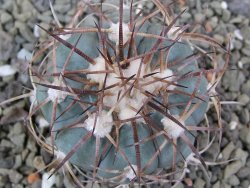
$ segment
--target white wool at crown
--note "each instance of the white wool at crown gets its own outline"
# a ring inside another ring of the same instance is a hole
[[[118,104],[115,109],[118,113],[118,115],[121,120],[127,119],[135,117],[135,116],[144,103],[147,98],[147,96],[140,91],[140,88],[133,88],[132,92],[130,97],[126,96],[121,99],[117,104],[117,99],[118,99],[119,91],[121,91],[120,98],[125,91],[124,87],[123,89],[118,86],[114,87],[109,89],[105,92],[106,96],[103,99],[104,105],[111,107]],[[143,86],[141,89],[148,91],[153,93],[156,90],[166,85],[166,83],[159,81],[155,81],[154,76],[145,78],[142,76],[152,73],[150,66],[146,67],[145,63],[142,63],[142,59],[137,59],[130,62],[128,67],[125,69],[123,69],[123,74],[121,76],[116,66],[115,73],[109,73],[106,80],[106,87],[121,82],[121,80],[117,77],[123,76],[127,78],[133,75],[137,76],[139,68],[141,67],[139,74],[141,75],[138,77],[144,79],[139,82],[139,86],[143,84],[148,83],[154,81],[154,83]],[[108,38],[112,41],[117,45],[119,44],[119,22],[115,24],[111,22],[110,29],[112,32],[108,34]],[[95,59],[96,65],[89,65],[89,71],[102,71],[106,70],[105,64],[105,60],[101,55]],[[103,83],[105,78],[105,74],[88,74],[87,78],[95,82],[99,83],[100,87]],[[130,36],[130,31],[127,23],[122,23],[123,29],[123,45],[129,40]],[[173,80],[170,76],[174,75],[170,69],[167,69],[162,72],[155,75],[156,78],[161,78],[170,77],[165,79],[171,81]],[[132,80],[127,83],[127,87],[129,87],[133,80]],[[136,121],[144,121],[142,117]],[[169,88],[173,86],[170,85]]]
[[[159,72],[159,73],[155,74],[154,76],[145,78],[144,81],[145,83],[149,83],[153,81],[154,81],[153,83],[143,86],[143,89],[152,93],[156,90],[157,90],[167,85],[169,90],[172,90],[176,87],[173,85],[169,84],[169,85],[161,80],[157,81],[158,78],[159,79],[165,78],[163,79],[166,80],[170,82],[173,81],[173,73],[170,69],[166,69],[162,72],[160,74],[160,70],[156,70],[153,72]],[[157,78],[157,79],[154,79],[154,77]]]
[[[136,115],[138,111],[143,105],[145,100],[146,100],[147,96],[141,92],[138,88],[134,88],[131,93],[131,97],[125,96],[119,101],[116,109],[119,113],[119,118],[123,120],[126,119],[132,118]],[[149,66],[146,71],[146,64],[142,63],[142,59],[138,59],[130,62],[128,68],[123,70],[123,76],[127,78],[133,75],[137,75],[140,67],[141,66],[140,74],[140,78],[144,79],[138,83],[143,84],[156,80],[152,77],[143,78],[144,75],[152,73]],[[126,89],[116,86],[111,88],[106,91],[106,95],[103,100],[104,104],[112,108],[117,102],[118,95],[120,90],[121,90],[120,98]],[[96,63],[95,65],[90,65],[89,70],[92,71],[102,71],[106,70],[105,65],[105,59],[101,56],[95,59]],[[107,75],[106,83],[106,87],[110,86],[114,84],[120,83],[120,77],[115,73],[111,73]],[[142,87],[142,89],[152,92],[164,86],[166,83],[159,81],[152,83]],[[105,74],[87,74],[87,78],[102,85],[105,78]],[[171,81],[173,73],[170,69],[167,69],[162,72],[155,75],[156,78],[164,78],[167,80]],[[128,88],[132,82],[131,81],[127,83]],[[143,118],[136,120],[139,121],[144,121]],[[115,71],[119,74],[118,70]],[[156,70],[156,72],[158,71],[160,70]]]
[[[156,74],[156,77],[161,78],[166,78],[163,80],[171,81],[169,82],[173,81],[173,71],[169,69],[165,69],[164,71],[160,72],[160,70],[158,70],[159,72],[160,73]],[[158,82],[159,86],[159,87],[163,87],[167,84],[166,83],[162,82]],[[169,90],[173,90],[175,87],[175,86],[170,84],[168,87]]]
[[[113,120],[112,115],[109,115],[106,111],[102,111],[97,117],[95,113],[90,115],[85,121],[84,123],[84,127],[89,131],[93,131],[94,129],[94,135],[99,136],[101,138],[105,137],[105,136],[111,132],[113,124]],[[96,126],[95,123],[95,118],[97,118],[96,121]]]
[[[97,63],[93,65],[91,64],[90,64],[88,69],[90,69],[88,70],[92,72],[95,71],[104,71],[106,70],[105,65],[105,59],[101,56],[98,57],[93,60]],[[103,82],[105,78],[105,73],[97,73],[95,74],[87,74],[87,78],[91,80],[100,84],[100,86]]]
[[[124,103],[121,105],[119,105],[120,110],[118,115],[121,120],[123,120],[133,118],[137,116],[140,116],[140,114],[137,114],[140,109],[143,105],[144,103],[144,99],[147,98],[142,94],[140,94],[139,91],[136,98],[128,98],[126,99],[126,103]],[[139,118],[135,121],[140,122],[144,122],[144,120],[143,118]],[[140,97],[137,96],[144,96],[140,98]]]
[[[108,37],[111,41],[116,43],[117,46],[119,43],[119,22],[115,24],[113,23],[112,22],[109,29],[113,31],[112,32],[108,34]],[[123,29],[123,44],[124,44],[129,40],[130,36],[129,37],[130,30],[128,26],[128,24],[124,23],[122,23]]]
[[[125,69],[124,69],[123,73],[128,77],[132,76],[133,75],[137,75],[139,71],[140,66],[141,64],[140,77],[141,79],[146,73],[146,67],[144,63],[142,63],[142,59],[137,59],[135,60],[130,62],[128,67]],[[151,71],[147,71],[148,73]]]
[[[120,111],[118,117],[119,115],[119,119],[124,120],[129,119],[135,117],[136,113],[137,112],[133,111],[130,107],[129,109],[129,105],[128,107],[127,105]]]

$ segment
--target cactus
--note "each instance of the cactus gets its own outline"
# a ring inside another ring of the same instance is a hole
[[[209,37],[187,32],[188,26],[177,27],[177,22],[182,12],[175,18],[159,0],[152,0],[156,8],[155,12],[147,14],[137,9],[132,0],[127,2],[107,0],[102,3],[95,1],[87,2],[88,11],[78,28],[68,29],[61,28],[52,32],[45,30],[51,37],[53,47],[50,58],[46,56],[39,70],[32,69],[32,74],[35,78],[36,98],[37,106],[31,110],[33,115],[37,109],[41,109],[43,115],[50,124],[50,133],[53,152],[61,159],[54,171],[55,172],[68,161],[93,177],[92,181],[106,181],[114,183],[165,181],[168,179],[163,175],[171,169],[175,172],[178,162],[185,161],[189,155],[195,154],[199,159],[202,165],[206,166],[194,144],[198,129],[209,132],[213,129],[199,126],[207,110],[213,86],[207,79],[207,74],[212,73],[219,80],[226,66],[206,69],[199,62],[200,57],[212,57],[206,52],[194,53],[192,41],[199,41],[206,42],[212,46],[223,50],[222,46]],[[163,172],[161,176],[158,172]]]

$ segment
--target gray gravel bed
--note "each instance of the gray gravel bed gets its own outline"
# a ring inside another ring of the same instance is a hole
[[[205,187],[220,188],[250,188],[250,89],[250,0],[232,0],[180,0],[185,3],[182,8],[187,8],[179,23],[193,23],[201,26],[198,30],[215,38],[225,46],[228,36],[231,36],[231,53],[230,68],[226,73],[217,91],[222,101],[238,101],[242,105],[237,105],[223,104],[222,121],[224,128],[221,146],[220,147],[216,141],[211,147],[203,156],[207,160],[212,161],[226,161],[232,159],[238,159],[228,163],[220,165],[209,166],[209,174],[211,174],[210,185],[201,169],[196,167],[190,167],[190,171],[185,179],[178,187],[190,187],[201,188]],[[48,0],[0,0],[0,90],[5,92],[0,92],[0,102],[4,100],[27,92],[26,88],[31,88],[31,84],[27,72],[27,61],[31,58],[33,50],[38,41],[44,41],[47,37],[45,33],[38,29],[34,24],[38,24],[46,28],[52,27],[54,23]],[[22,119],[28,114],[28,109],[29,99],[23,99],[0,108],[0,187],[13,187],[18,188],[26,187],[41,188],[45,172],[40,173],[35,182],[28,182],[29,175],[41,169],[52,160],[51,156],[35,144],[34,139],[28,134]],[[76,0],[56,0],[54,7],[60,21],[63,25],[68,22],[76,9]],[[54,178],[55,182],[55,187],[72,187],[74,186],[61,175],[57,174]],[[210,112],[209,119],[210,123],[215,123],[217,118],[215,112]],[[207,141],[201,135],[200,140]]]

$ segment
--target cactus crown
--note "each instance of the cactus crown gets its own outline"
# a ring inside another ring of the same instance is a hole
[[[213,61],[211,54],[203,52],[195,53],[191,41],[205,41],[213,47],[223,49],[223,47],[211,38],[202,35],[187,32],[188,26],[176,26],[178,19],[184,11],[174,18],[169,9],[170,5],[166,5],[157,0],[153,0],[155,10],[148,14],[139,9],[135,1],[119,1],[105,0],[107,1],[86,3],[87,13],[78,27],[57,29],[52,32],[45,30],[52,38],[45,48],[38,52],[38,54],[52,46],[51,57],[47,56],[42,62],[39,70],[31,69],[35,79],[37,106],[30,111],[32,115],[40,108],[45,118],[50,124],[51,139],[52,145],[50,151],[60,153],[60,162],[55,168],[54,173],[68,161],[88,174],[92,174],[91,181],[107,181],[113,183],[135,183],[144,184],[157,181],[166,182],[174,177],[166,174],[171,170],[176,171],[178,161],[184,161],[190,155],[194,153],[204,167],[206,166],[194,144],[197,129],[209,132],[213,129],[198,126],[207,110],[208,102],[211,94],[209,84],[214,87],[227,66],[219,67],[215,66],[211,69],[200,68],[199,59],[204,56]],[[214,78],[213,83],[208,83],[207,74],[212,74]],[[70,36],[66,41],[63,36]]]

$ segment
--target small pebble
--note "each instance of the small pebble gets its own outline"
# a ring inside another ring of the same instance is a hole
[[[240,183],[239,178],[237,176],[233,175],[228,179],[228,183],[232,186],[238,186]]]
[[[243,142],[247,144],[250,144],[250,128],[246,127],[243,127],[240,132],[240,137]]]
[[[23,175],[18,172],[14,170],[10,170],[8,174],[8,176],[11,182],[15,184],[18,184],[21,180],[23,177]]]
[[[235,148],[235,146],[233,142],[230,142],[222,151],[222,156],[224,160],[228,160],[229,159],[232,152]]]
[[[243,179],[244,178],[250,177],[250,167],[245,167],[241,168],[237,174],[238,177]]]
[[[34,36],[38,38],[40,37],[40,29],[38,25],[35,25],[33,31]]]
[[[29,174],[27,178],[27,180],[29,184],[33,184],[39,180],[40,178],[39,174],[37,173],[31,173],[33,174]]]
[[[228,5],[227,2],[223,1],[221,3],[221,8],[224,9],[228,9]]]
[[[242,35],[240,30],[238,29],[234,31],[234,35],[237,39],[242,40],[244,39]]]
[[[42,156],[36,156],[33,161],[33,165],[37,170],[41,170],[45,168],[45,164],[43,160]]]
[[[4,66],[0,66],[0,77],[7,77],[12,76],[18,71],[16,69],[9,65],[2,65]]]
[[[21,60],[30,61],[32,58],[32,53],[23,48],[23,49],[20,50],[17,55],[17,58]]]
[[[200,178],[198,178],[195,180],[194,187],[195,188],[203,188],[205,186],[206,182]]]
[[[227,10],[223,10],[222,13],[222,19],[224,22],[228,22],[229,21],[231,16],[231,12]]]
[[[1,11],[0,14],[0,18],[1,24],[4,24],[13,20],[13,17],[8,13],[4,11]]]

